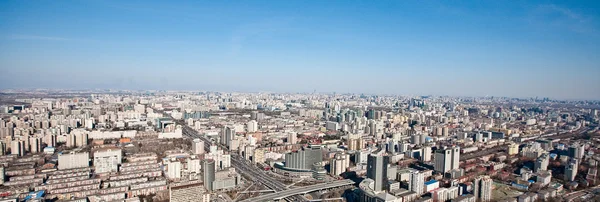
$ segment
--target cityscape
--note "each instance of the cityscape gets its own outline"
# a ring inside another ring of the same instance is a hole
[[[599,101],[562,101],[547,99],[520,99],[501,97],[392,96],[355,94],[317,94],[246,93],[96,90],[82,91],[41,89],[32,91],[6,90],[2,92],[2,118],[0,122],[2,176],[0,194],[7,201],[255,201],[384,201],[388,202],[553,201],[580,201],[586,199],[600,200],[598,175],[600,154]]]
[[[219,1],[110,0],[94,1],[22,1],[0,0],[0,202],[593,202],[600,202],[600,3],[592,1],[438,1],[399,1],[329,0],[325,1],[269,0]]]

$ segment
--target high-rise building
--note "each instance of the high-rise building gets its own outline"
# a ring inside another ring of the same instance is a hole
[[[360,150],[362,149],[362,145],[363,141],[360,134],[349,134],[348,137],[347,141],[348,149],[351,150]]]
[[[213,190],[213,183],[215,180],[215,161],[211,159],[205,159],[203,162],[203,167],[202,165],[203,173],[203,177],[204,187],[210,192],[214,191]]]
[[[511,143],[508,147],[508,155],[515,155],[519,154],[519,145],[514,143]]]
[[[223,135],[221,138],[221,144],[225,145],[229,147],[231,146],[231,141],[235,138],[236,132],[234,128],[228,126],[224,128],[222,134]]]
[[[4,166],[0,166],[0,185],[2,185],[4,183],[5,179],[5,173]]]
[[[192,150],[193,154],[199,155],[200,154],[204,154],[205,152],[204,150],[205,146],[203,141],[199,139],[194,139],[192,143]]]
[[[256,120],[252,120],[247,123],[247,132],[248,132],[252,133],[257,131],[258,129],[258,124]]]
[[[121,149],[111,148],[107,149],[102,149],[98,150],[93,153],[94,157],[93,162],[95,170],[96,174],[97,173],[118,172],[118,167],[122,162],[122,153]]]
[[[0,141],[0,156],[2,156],[6,154],[6,146],[4,142]]]
[[[288,132],[287,142],[291,144],[296,144],[297,140],[297,134],[294,132],[290,132],[289,134]]]
[[[263,149],[257,149],[253,150],[254,154],[252,155],[252,159],[253,163],[264,163],[265,161],[265,150]]]
[[[180,161],[173,159],[171,161],[167,162],[166,168],[167,166],[167,172],[166,174],[169,179],[180,179],[181,177],[181,175],[182,165]]]
[[[579,160],[573,157],[565,167],[565,180],[568,182],[574,181],[578,171],[578,168]]]
[[[79,132],[77,133],[72,133],[67,135],[67,147],[79,147],[86,146],[88,143],[88,134],[86,133]]]
[[[575,143],[568,148],[568,153],[569,157],[578,159],[582,159],[585,154],[585,149],[584,144],[576,143]]]
[[[424,193],[425,193],[425,178],[424,173],[416,170],[412,170],[410,174],[409,189],[409,190],[414,192],[420,195]]]
[[[330,160],[330,171],[331,175],[336,176],[338,176],[345,172],[348,167],[349,167],[350,161],[350,154],[338,153],[333,156],[335,157]]]
[[[549,156],[546,152],[545,154],[543,154],[539,157],[536,160],[534,164],[534,172],[543,171],[547,170],[547,168],[549,164]]]
[[[15,140],[11,142],[11,154],[19,156],[21,156],[25,155],[25,148],[24,141],[16,140]]]
[[[492,187],[493,181],[489,176],[485,175],[483,176],[479,176],[475,178],[473,186],[473,192],[476,199],[476,200],[484,202],[491,201],[492,199]]]
[[[442,136],[443,136],[447,137],[449,134],[449,130],[447,126],[444,126],[442,129]]]
[[[37,153],[42,152],[42,138],[34,137],[35,138],[30,138],[29,141],[30,142],[29,145],[30,149],[28,150],[32,153]]]
[[[367,169],[367,177],[375,181],[373,190],[378,191],[386,190],[388,183],[387,170],[387,166],[389,162],[389,156],[385,155],[371,154],[368,156]]]
[[[451,170],[460,168],[459,167],[460,159],[460,148],[458,147],[451,147],[453,148],[440,149],[436,150],[435,153],[435,162],[434,167],[435,171],[445,173]]]
[[[314,163],[321,162],[323,161],[322,151],[320,146],[311,146],[297,151],[285,154],[285,167],[289,168],[305,170],[310,170],[313,166]]]
[[[426,162],[430,162],[431,160],[432,153],[432,149],[431,146],[427,145],[426,144],[423,148],[422,156],[421,161]]]

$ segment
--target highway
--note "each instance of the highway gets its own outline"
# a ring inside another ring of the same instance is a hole
[[[262,170],[257,167],[249,161],[247,161],[243,158],[235,153],[231,153],[231,165],[236,169],[238,173],[242,174],[247,177],[255,183],[263,184],[265,186],[277,192],[284,191],[289,189],[286,185],[280,182],[268,175]],[[205,145],[205,150],[210,151],[211,140],[201,135],[196,131],[188,126],[184,123],[179,123],[184,126],[183,131],[183,135],[193,138],[197,138],[203,141]],[[283,200],[296,202],[303,201],[309,201],[302,196],[295,195],[291,195]],[[217,145],[222,148],[224,147],[215,143]]]
[[[354,184],[354,181],[350,180],[339,180],[341,181],[336,181],[329,183],[323,183],[319,184],[296,188],[292,189],[264,195],[244,200],[241,202],[245,202],[266,201],[279,200],[283,198],[299,194],[304,194],[325,189],[333,188],[350,185]]]

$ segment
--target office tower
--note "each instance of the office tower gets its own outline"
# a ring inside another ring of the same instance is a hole
[[[305,170],[310,170],[313,166],[314,163],[321,162],[323,161],[322,151],[320,146],[314,146],[314,145],[294,152],[286,153],[285,156],[285,167],[289,168]]]
[[[349,163],[350,159],[349,154],[339,153],[337,153],[330,161],[330,172],[332,176],[338,176],[345,172],[348,167],[349,167]]]
[[[479,176],[475,178],[473,186],[473,192],[476,199],[476,200],[484,202],[491,201],[492,197],[492,187],[493,181],[489,176],[485,175],[483,176]]]
[[[257,131],[258,129],[258,124],[256,120],[252,120],[247,123],[247,132],[248,132],[252,133]]]
[[[452,147],[454,148],[439,149],[435,151],[435,162],[434,167],[435,171],[445,173],[451,170],[460,168],[459,167],[460,159],[460,148],[458,147]]]
[[[192,153],[197,155],[206,153],[205,152],[204,149],[204,145],[205,146],[203,141],[199,139],[194,139],[192,143]]]
[[[296,144],[297,142],[297,134],[295,132],[291,132],[290,134],[289,132],[287,139],[288,143],[292,144]]]
[[[409,191],[412,191],[418,194],[419,195],[423,194],[425,191],[424,187],[425,185],[425,178],[424,173],[421,172],[416,170],[412,170],[410,174],[409,189]]]
[[[368,156],[367,169],[367,178],[374,180],[374,186],[373,190],[375,191],[379,191],[386,190],[387,188],[388,181],[387,174],[387,166],[389,163],[389,156],[385,155],[381,155],[371,154]]]
[[[65,169],[82,168],[89,167],[89,154],[88,152],[84,152],[80,153],[71,152],[69,153],[63,153],[58,155],[58,169],[61,170]]]
[[[568,182],[574,181],[578,171],[578,168],[579,160],[575,158],[572,158],[569,163],[565,166],[565,180]]]
[[[111,148],[107,148],[109,149],[100,149],[94,152],[93,155],[93,162],[96,174],[97,173],[119,172],[118,171],[118,167],[122,162],[122,153],[121,149]]]
[[[211,159],[205,159],[203,162],[203,167],[202,165],[203,173],[203,179],[205,188],[210,192],[214,191],[213,190],[213,183],[215,180],[215,161]]]
[[[543,154],[537,158],[534,164],[534,172],[544,171],[548,169],[547,168],[549,164],[549,155],[546,153]]]

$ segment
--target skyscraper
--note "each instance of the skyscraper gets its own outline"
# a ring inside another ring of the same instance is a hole
[[[371,154],[368,156],[367,169],[367,177],[375,181],[374,190],[375,191],[379,191],[386,190],[387,188],[388,181],[387,174],[387,166],[389,162],[389,156],[385,155],[381,155]]]
[[[203,167],[202,165],[203,173],[203,179],[205,188],[210,192],[211,191],[213,191],[213,183],[215,180],[215,161],[211,159],[205,159],[203,162]]]
[[[473,186],[473,192],[476,199],[476,200],[484,202],[491,201],[492,197],[492,185],[493,181],[489,176],[485,175],[483,176],[479,176],[475,178]]]

